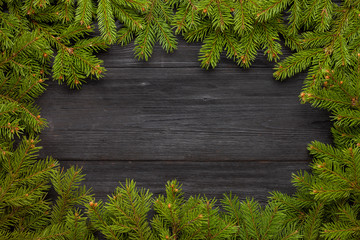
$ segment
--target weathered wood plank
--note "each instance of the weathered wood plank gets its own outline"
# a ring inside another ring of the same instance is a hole
[[[210,71],[194,68],[109,68],[105,80],[89,82],[81,91],[69,90],[51,83],[47,92],[37,102],[42,108],[43,115],[49,122],[49,127],[41,135],[43,147],[42,156],[51,155],[58,159],[77,160],[197,160],[211,161],[226,160],[308,160],[307,144],[314,139],[330,142],[330,124],[327,112],[312,109],[309,105],[300,105],[298,97],[302,85],[301,76],[282,83],[274,81],[271,75],[273,71],[268,68],[243,70],[235,68],[221,68]]]
[[[138,186],[148,188],[155,194],[163,194],[166,181],[177,178],[183,184],[186,195],[205,194],[209,197],[221,198],[223,193],[231,191],[243,198],[254,197],[264,203],[270,192],[274,190],[290,193],[294,191],[290,182],[290,174],[300,169],[307,169],[309,156],[305,146],[314,139],[330,143],[330,124],[327,112],[313,109],[308,105],[300,105],[297,96],[301,90],[303,74],[282,83],[274,81],[272,77],[273,63],[268,63],[261,53],[250,69],[244,70],[223,56],[216,70],[207,71],[200,69],[197,55],[201,44],[187,44],[180,39],[179,49],[174,54],[166,54],[159,46],[155,47],[153,56],[149,62],[139,62],[133,58],[132,45],[126,47],[114,46],[107,52],[99,54],[108,69],[105,79],[98,81],[92,81],[85,85],[81,91],[74,91],[50,81],[48,91],[37,101],[43,110],[42,115],[49,120],[49,127],[41,135],[43,149],[40,157],[51,155],[60,160],[62,166],[77,165],[83,166],[87,175],[85,184],[94,188],[95,197],[105,200],[107,195],[113,192],[119,181],[123,182],[128,178],[137,180]],[[284,56],[289,55],[289,51],[285,51]]]
[[[161,194],[165,194],[165,185],[168,180],[176,179],[183,185],[183,189],[186,197],[193,195],[204,194],[209,198],[214,198],[221,199],[223,193],[227,193],[231,192],[237,195],[242,199],[248,197],[252,197],[262,203],[266,203],[270,191],[280,191],[284,193],[292,194],[295,190],[291,184],[291,173],[296,172],[300,169],[308,169],[308,163],[303,161],[297,162],[271,162],[267,161],[225,162],[154,161],[65,161],[61,161],[61,165],[67,167],[71,165],[76,165],[83,166],[83,171],[86,175],[85,185],[93,188],[93,192],[97,200],[107,200],[107,195],[111,195],[120,182],[125,183],[126,179],[134,179],[139,187],[148,189],[156,195]]]

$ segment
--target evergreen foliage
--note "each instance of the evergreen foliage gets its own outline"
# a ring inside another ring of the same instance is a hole
[[[215,206],[217,200],[197,196],[184,199],[181,187],[177,181],[169,181],[166,186],[166,195],[160,195],[154,200],[150,192],[143,189],[137,189],[133,181],[127,181],[125,185],[121,185],[109,199],[108,203],[97,202],[91,201],[88,206],[88,212],[94,226],[109,239],[224,239],[299,239],[299,234],[294,225],[287,224],[284,220],[284,213],[276,202],[271,202],[264,208],[260,207],[258,203],[251,200],[242,202],[236,197],[225,195],[222,203],[224,212]],[[147,217],[152,205],[155,212],[151,220],[147,222]]]
[[[7,146],[8,148],[3,147],[0,156],[0,240],[39,239],[94,239],[86,220],[81,210],[77,209],[76,206],[89,201],[90,197],[89,193],[85,188],[79,186],[84,176],[79,169],[72,167],[65,172],[59,169],[59,163],[55,160],[51,158],[43,160],[38,160],[36,154],[40,148],[35,145],[40,141],[36,139],[24,137],[16,148],[11,144]],[[53,204],[47,196],[51,186],[53,186],[58,196],[58,200]]]
[[[212,0],[200,1],[174,1],[169,1],[172,5],[177,7],[173,22],[173,24],[176,28],[176,33],[181,33],[188,42],[201,41],[204,43],[200,51],[199,59],[201,62],[201,66],[205,68],[214,67],[218,64],[221,54],[225,50],[227,57],[243,67],[249,67],[254,59],[255,59],[259,49],[263,49],[269,60],[278,60],[281,53],[281,46],[279,42],[280,32],[283,27],[281,24],[282,20],[280,13],[274,14],[266,18],[261,18],[263,10],[263,1],[216,1]]]
[[[302,0],[241,0],[237,1],[223,0],[127,0],[60,0],[1,0],[0,5],[0,110],[0,239],[96,239],[94,232],[99,232],[108,239],[298,239],[360,239],[360,234],[360,67],[360,1]],[[87,78],[100,78],[105,70],[95,54],[113,44],[125,45],[135,41],[134,54],[137,59],[150,59],[155,44],[159,43],[166,52],[173,52],[177,46],[176,34],[181,35],[189,42],[199,41],[203,43],[198,57],[203,68],[216,67],[223,52],[241,67],[249,67],[261,49],[270,61],[278,61],[282,52],[281,40],[296,53],[278,62],[273,76],[280,81],[304,71],[308,71],[300,97],[302,103],[310,102],[314,107],[326,109],[332,113],[334,146],[326,145],[315,141],[309,145],[309,151],[313,156],[312,173],[301,171],[293,175],[293,183],[298,190],[291,196],[278,192],[273,192],[266,207],[253,200],[240,201],[238,197],[230,194],[224,196],[220,201],[202,196],[192,196],[185,200],[180,183],[173,181],[167,182],[165,195],[153,196],[148,190],[138,189],[132,180],[119,186],[106,202],[96,202],[89,190],[80,184],[84,177],[79,168],[71,167],[67,170],[61,169],[58,162],[50,157],[41,161],[37,157],[39,139],[35,136],[47,125],[33,101],[45,91],[45,81],[50,78],[78,89]],[[100,36],[94,34],[95,25],[99,28]],[[47,195],[51,192],[52,199]]]

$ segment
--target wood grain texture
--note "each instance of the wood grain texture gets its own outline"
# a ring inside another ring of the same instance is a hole
[[[40,98],[39,103],[43,110],[43,115],[49,122],[49,128],[41,133],[44,149],[43,154],[50,154],[59,159],[76,160],[204,160],[212,161],[223,160],[303,160],[308,159],[306,147],[309,142],[315,139],[329,142],[329,131],[330,127],[328,113],[315,110],[309,106],[300,104],[298,98],[301,81],[295,79],[282,83],[274,81],[271,76],[272,70],[267,68],[246,70],[221,68],[209,72],[198,68],[110,68],[104,80],[87,84],[80,92],[70,91],[52,84],[44,96]]]
[[[86,175],[85,186],[92,187],[97,200],[101,199],[106,201],[107,195],[111,195],[114,192],[116,187],[120,186],[119,182],[125,183],[126,179],[135,179],[138,187],[149,189],[155,196],[165,193],[165,185],[168,180],[176,179],[183,184],[183,189],[185,197],[205,194],[209,198],[214,198],[221,199],[224,193],[232,193],[238,195],[240,199],[253,198],[265,204],[272,191],[280,191],[286,193],[292,193],[294,189],[291,184],[291,173],[296,172],[300,169],[308,169],[308,163],[303,161],[299,162],[266,162],[262,161],[232,162],[228,161],[224,162],[155,161],[61,161],[62,166],[78,165],[83,167],[83,171]]]
[[[272,76],[273,63],[268,63],[262,55],[258,57],[251,68],[244,70],[223,56],[218,68],[207,71],[200,68],[197,59],[199,44],[190,45],[181,40],[178,49],[175,53],[169,55],[157,46],[150,62],[139,62],[133,58],[132,46],[124,47],[114,46],[106,53],[99,54],[108,70],[105,77],[99,81],[89,81],[79,92],[49,81],[48,91],[36,101],[42,109],[42,114],[49,122],[49,127],[42,132],[41,136],[43,149],[39,157],[50,155],[60,160],[62,166],[77,165],[83,166],[86,174],[86,185],[93,187],[97,198],[106,199],[106,195],[113,192],[119,181],[124,182],[126,178],[134,179],[140,187],[148,188],[156,194],[164,193],[164,186],[167,180],[178,178],[188,195],[205,194],[209,197],[221,198],[223,193],[231,191],[243,198],[252,197],[264,203],[270,192],[274,190],[290,193],[294,190],[290,183],[291,173],[301,169],[306,169],[310,158],[306,147],[311,140],[318,140],[331,143],[329,113],[299,103],[298,95],[301,91],[304,73],[282,83],[274,80]]]

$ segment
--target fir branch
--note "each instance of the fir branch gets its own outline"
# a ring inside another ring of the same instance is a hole
[[[145,26],[143,31],[139,33],[135,41],[135,49],[134,47],[135,56],[139,59],[143,59],[148,60],[148,59],[151,55],[153,50],[153,46],[155,43],[154,28],[153,26],[149,21]]]
[[[201,66],[207,69],[211,66],[212,67],[214,68],[217,64],[220,59],[220,55],[223,50],[224,45],[224,41],[223,36],[218,32],[214,32],[216,33],[211,33],[205,38],[204,43],[200,50],[200,54],[199,59],[201,62]]]
[[[240,40],[240,44],[242,47],[242,54],[238,60],[237,63],[242,66],[245,67],[250,67],[251,61],[253,61],[257,55],[257,51],[259,47],[259,39],[261,32],[260,30],[259,32],[259,24],[255,24],[254,28],[250,31],[245,33]]]
[[[288,5],[290,2],[290,0],[269,0],[271,1],[267,1],[263,6],[262,4],[262,10],[258,13],[257,14],[258,19],[262,22],[268,21],[270,18],[280,13],[284,10],[285,10]]]
[[[259,207],[258,203],[257,203],[252,200],[247,199],[244,203],[241,204],[241,210],[244,216],[244,225],[246,225],[246,229],[251,237],[254,238],[261,239],[260,233],[257,224],[259,215],[258,210],[259,212]]]
[[[77,3],[78,7],[76,9],[75,17],[74,21],[80,23],[80,25],[84,25],[86,26],[90,25],[92,21],[92,17],[95,11],[92,0],[79,0]]]
[[[303,8],[301,3],[300,0],[294,0],[289,10],[290,14],[289,19],[289,24],[288,33],[293,36],[297,34],[301,26],[301,20],[302,20],[301,16]]]
[[[199,24],[200,19],[199,14],[196,13],[197,8],[190,0],[186,5],[186,7],[180,6],[175,14],[173,18],[173,25],[177,27],[176,28],[175,33],[178,34],[181,32],[185,33],[191,29],[196,28]]]
[[[190,42],[201,41],[211,32],[211,22],[207,22],[207,23],[193,30],[189,31],[185,33],[184,32],[184,37],[186,41]]]
[[[335,124],[338,126],[342,126],[355,127],[360,125],[360,111],[356,110],[344,109],[337,109],[339,110],[335,110],[335,116],[332,117],[334,118],[332,119],[337,120]]]
[[[230,59],[237,59],[241,54],[242,49],[238,42],[238,39],[234,38],[231,33],[225,32],[224,31],[223,35],[225,42],[225,49],[227,52],[227,57]]]
[[[159,41],[159,42],[163,48],[164,49],[168,52],[172,52],[176,49],[177,41],[173,34],[171,29],[170,28],[167,23],[163,22],[160,21],[154,18],[154,22],[156,23],[158,31],[157,30],[157,34]]]
[[[316,48],[314,49],[304,50],[294,54],[291,56],[287,58],[276,66],[275,70],[276,70],[273,75],[278,80],[282,80],[288,77],[290,77],[304,70],[312,64],[313,58],[323,54],[323,49],[321,48]]]
[[[0,63],[0,67],[4,65],[6,63],[12,60],[16,57],[23,51],[28,47],[32,45],[34,43],[40,39],[40,37],[34,37],[33,39],[28,42],[18,50],[10,56],[6,58],[1,62]]]
[[[339,35],[334,42],[334,44],[333,46],[335,51],[336,51],[340,54],[334,54],[335,66],[337,67],[344,66],[350,64],[350,60],[349,51],[346,43],[344,38],[340,35]]]
[[[236,3],[238,4],[238,5],[234,13],[234,30],[240,34],[241,36],[243,33],[243,32],[251,30],[254,27],[252,26],[254,22],[251,14],[250,14],[248,9],[249,7],[247,6],[245,1],[240,1]]]
[[[97,17],[99,25],[99,27],[102,37],[110,44],[115,42],[116,34],[116,28],[115,21],[113,16],[113,12],[110,0],[99,0],[99,2],[97,10]]]
[[[101,202],[97,203],[95,203],[91,201],[89,204],[88,209],[88,214],[89,214],[92,221],[95,226],[96,227],[106,236],[112,238],[110,239],[120,240],[120,239],[115,232],[105,221],[98,210],[98,209],[102,209],[99,207],[101,206]]]
[[[281,45],[275,40],[279,40],[279,37],[276,29],[274,25],[276,26],[276,22],[272,22],[268,24],[261,24],[262,29],[265,36],[265,40],[262,43],[265,49],[266,48],[268,49],[264,51],[268,56],[268,60],[271,61],[275,60],[275,61],[279,59],[279,55],[281,55],[282,54],[281,49]]]
[[[304,230],[305,228],[304,238],[307,239],[317,239],[319,236],[320,232],[320,228],[322,225],[322,216],[324,211],[323,206],[324,208],[324,204],[322,203],[318,203],[312,208],[308,214],[307,219],[305,223]]]
[[[227,6],[225,1],[215,0],[215,7],[217,11],[217,14],[214,14],[213,26],[216,30],[217,28],[223,31],[227,29],[227,25],[231,25],[232,23],[232,17],[230,13],[230,7]]]
[[[70,167],[65,173],[63,169],[60,171],[53,171],[51,178],[54,188],[59,195],[54,206],[52,216],[51,218],[53,223],[60,224],[64,219],[66,215],[71,208],[77,204],[83,204],[89,201],[90,197],[90,191],[83,187],[84,188],[78,187],[83,180],[85,175],[81,174],[81,169]]]
[[[304,24],[307,29],[309,29],[312,24],[313,24],[314,20],[316,17],[316,13],[318,10],[320,5],[318,1],[319,0],[313,0],[311,1],[310,2],[310,6],[308,5],[305,10],[303,20],[304,18]]]
[[[120,7],[118,7],[114,9],[114,10],[116,17],[126,24],[131,30],[136,31],[140,31],[143,27],[142,28],[143,23],[142,19],[135,15],[135,13],[128,10],[129,11],[124,11],[126,10]]]
[[[47,236],[39,237],[35,238],[38,240],[54,239],[56,239],[60,237],[68,235],[71,232],[68,230],[66,231],[64,231],[53,234],[48,235],[47,233],[43,234],[40,235],[45,235]]]
[[[124,27],[122,27],[118,32],[118,39],[117,44],[121,44],[119,45],[124,46],[128,44],[133,40],[134,36],[134,34],[132,30],[128,28]]]
[[[320,20],[317,25],[315,29],[319,32],[323,32],[329,30],[331,21],[332,21],[333,8],[334,3],[330,0],[326,0],[321,3],[321,8],[322,8],[320,16]]]
[[[28,108],[23,104],[19,103],[15,100],[10,97],[4,95],[0,95],[1,98],[6,99],[6,100],[11,102],[14,103],[18,104],[18,106],[22,109],[32,118],[40,125],[42,125],[46,122],[44,122],[40,119],[39,118],[39,117],[34,115],[29,108]],[[36,131],[35,128],[34,130]]]

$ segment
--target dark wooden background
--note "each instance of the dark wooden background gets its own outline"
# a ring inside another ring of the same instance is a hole
[[[42,116],[48,120],[49,126],[41,135],[43,149],[40,155],[44,157],[50,155],[59,160],[63,166],[76,165],[83,166],[83,170],[87,175],[85,184],[93,188],[97,199],[106,199],[106,195],[112,193],[119,182],[124,182],[126,178],[134,179],[138,186],[148,188],[155,194],[164,193],[164,186],[167,180],[178,179],[187,195],[205,194],[209,197],[221,198],[222,194],[231,191],[241,198],[252,197],[264,203],[269,195],[268,192],[275,190],[290,193],[294,191],[290,181],[292,173],[302,169],[308,169],[310,157],[306,149],[307,144],[314,140],[331,143],[329,113],[300,104],[298,96],[301,91],[304,73],[280,83],[274,80],[272,76],[274,64],[267,61],[262,52],[250,68],[244,70],[223,56],[220,63],[216,69],[206,71],[200,68],[197,56],[200,44],[187,44],[180,39],[178,49],[174,54],[166,54],[158,45],[155,49],[153,56],[149,62],[139,62],[133,58],[132,45],[126,47],[114,46],[107,52],[98,55],[104,60],[107,73],[101,81],[90,81],[79,91],[69,89],[54,82],[50,82],[47,92],[37,101],[42,109]],[[286,50],[284,56],[290,54]]]

